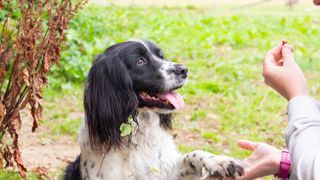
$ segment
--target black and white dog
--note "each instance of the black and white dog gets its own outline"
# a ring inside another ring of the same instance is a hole
[[[96,179],[117,180],[152,180],[205,179],[209,178],[220,179],[227,177],[236,178],[245,172],[240,161],[226,156],[218,156],[199,150],[182,155],[178,152],[171,135],[167,130],[171,128],[171,112],[182,107],[184,103],[182,96],[173,91],[183,86],[186,80],[188,71],[186,67],[166,60],[161,50],[151,41],[129,41],[111,46],[104,53],[97,56],[88,76],[84,94],[85,124],[81,130],[79,141],[81,149],[81,154],[74,163],[70,164],[66,171],[64,179],[83,179],[92,180]],[[132,129],[126,137],[121,134],[120,128],[121,124],[128,124]]]

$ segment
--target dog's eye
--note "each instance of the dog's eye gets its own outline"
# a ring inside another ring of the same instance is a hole
[[[146,59],[142,58],[138,58],[136,62],[136,65],[141,66],[146,64],[147,63]]]

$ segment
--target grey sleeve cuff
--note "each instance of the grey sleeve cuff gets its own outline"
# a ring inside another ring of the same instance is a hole
[[[294,132],[296,132],[296,133],[301,129],[303,129],[304,124],[310,123],[310,120],[320,118],[320,106],[318,102],[314,99],[309,96],[296,96],[288,102],[287,111],[288,109],[288,126],[286,130],[285,137],[285,141],[288,148],[289,146],[289,139]]]
[[[309,96],[296,96],[288,102],[288,108],[287,106],[288,112],[288,117],[289,123],[294,120],[296,120],[300,118],[298,117],[303,117],[317,115],[315,116],[320,115],[320,106],[318,102],[314,99]]]

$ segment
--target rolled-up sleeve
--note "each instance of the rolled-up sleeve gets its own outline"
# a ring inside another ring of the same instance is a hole
[[[320,179],[320,106],[319,102],[308,96],[298,96],[289,101],[288,106],[288,118],[289,122],[286,130],[285,137],[286,144],[291,155],[292,161],[292,170],[293,175],[299,179],[304,180],[313,180]]]

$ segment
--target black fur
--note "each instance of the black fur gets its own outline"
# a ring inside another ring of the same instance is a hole
[[[63,180],[79,180],[81,179],[80,166],[79,167],[80,163],[80,156],[78,156],[76,160],[72,163],[69,164],[65,171],[65,176],[64,174]]]
[[[133,89],[133,83],[123,59],[119,51],[114,51],[116,47],[112,47],[104,53],[98,56],[88,75],[84,98],[84,103],[86,119],[86,122],[88,126],[90,142],[91,148],[100,151],[100,147],[108,150],[113,146],[118,147],[121,142],[121,138],[119,128],[121,124],[127,122],[129,116],[136,116],[138,105],[138,99]]]
[[[168,114],[159,114],[160,122],[161,127],[165,129],[172,129],[172,114],[170,113]]]

